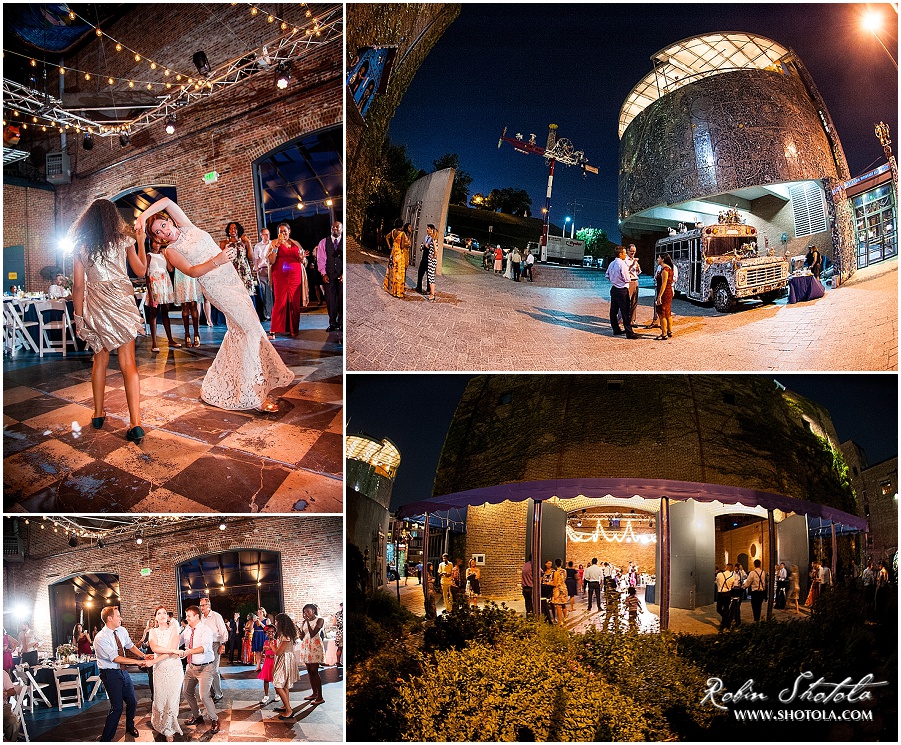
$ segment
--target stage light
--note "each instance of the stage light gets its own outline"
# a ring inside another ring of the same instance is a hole
[[[78,544],[78,540],[75,534],[71,535],[68,541],[69,546],[75,548]]]
[[[28,610],[26,606],[20,605],[15,608],[15,612],[16,616],[20,619],[26,619],[28,616]]]
[[[226,529],[226,522],[224,519],[220,521],[219,525],[219,529],[223,531]]]
[[[130,136],[127,131],[123,131],[119,136],[120,146],[125,147],[130,144]]]
[[[291,65],[290,61],[285,60],[278,63],[276,70],[276,85],[279,90],[283,90],[287,88],[291,77],[290,72]]]
[[[103,539],[99,538],[97,542],[97,547],[101,549],[105,548],[105,543]]]
[[[167,134],[171,135],[175,133],[176,125],[176,118],[174,114],[168,114],[165,119],[165,130]]]
[[[302,210],[304,207],[303,203],[302,202],[298,202],[297,204],[297,208],[298,210]]]
[[[200,74],[205,76],[210,74],[212,70],[205,52],[201,50],[194,53],[192,59],[195,66]]]
[[[140,546],[143,542],[143,530],[139,530],[136,535],[136,544]]]

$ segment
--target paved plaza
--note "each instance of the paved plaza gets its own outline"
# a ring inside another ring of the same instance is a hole
[[[843,286],[814,301],[788,305],[785,298],[769,305],[749,301],[731,314],[720,314],[712,307],[677,298],[673,301],[674,337],[664,342],[652,339],[660,331],[640,327],[652,319],[654,293],[649,277],[643,277],[639,299],[637,341],[613,336],[609,321],[609,284],[600,270],[536,266],[534,283],[514,282],[481,269],[481,253],[444,248],[443,275],[437,278],[437,302],[429,302],[414,291],[417,267],[407,268],[407,298],[394,298],[381,288],[388,257],[365,249],[348,237],[347,270],[348,317],[346,351],[348,371],[586,371],[599,370],[718,371],[897,370],[898,343],[898,275],[896,258],[859,271]]]

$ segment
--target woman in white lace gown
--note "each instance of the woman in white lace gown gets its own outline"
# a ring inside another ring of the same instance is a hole
[[[154,686],[151,716],[151,726],[157,732],[165,736],[167,741],[172,742],[175,734],[183,734],[178,719],[184,675],[181,659],[179,627],[176,621],[171,620],[165,607],[159,605],[155,612],[156,627],[150,630],[149,642],[155,656],[153,660],[153,678]]]
[[[233,264],[229,251],[221,251],[210,235],[196,227],[179,207],[170,198],[163,198],[152,205],[137,219],[136,225],[167,242],[166,257],[170,264],[188,276],[198,278],[205,296],[225,314],[228,329],[215,359],[203,381],[201,395],[202,401],[222,409],[276,411],[278,406],[266,400],[269,390],[293,383],[294,375],[283,362],[270,342],[259,320],[250,297]]]

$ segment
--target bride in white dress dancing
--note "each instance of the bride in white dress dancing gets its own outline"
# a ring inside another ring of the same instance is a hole
[[[154,692],[151,715],[151,726],[157,732],[165,736],[167,741],[172,742],[175,734],[183,735],[178,719],[184,675],[181,659],[183,653],[179,650],[180,636],[177,620],[170,620],[166,607],[158,606],[155,613],[156,627],[150,630],[149,643],[155,655],[153,662],[153,674]]]
[[[291,385],[294,377],[267,338],[245,287],[233,265],[229,251],[222,251],[210,235],[195,226],[176,203],[164,197],[149,207],[137,218],[136,228],[146,228],[147,232],[168,244],[164,250],[169,263],[187,276],[198,278],[206,297],[224,313],[228,329],[215,359],[203,381],[200,398],[207,403],[222,409],[276,411],[278,406],[266,399],[270,389]]]

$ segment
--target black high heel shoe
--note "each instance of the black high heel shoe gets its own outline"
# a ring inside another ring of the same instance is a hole
[[[128,429],[126,435],[127,440],[136,444],[140,445],[145,435],[144,430],[139,426],[135,426],[135,427]]]
[[[91,422],[93,429],[101,429],[105,421],[106,416],[104,411],[104,413],[101,417],[92,417]]]

